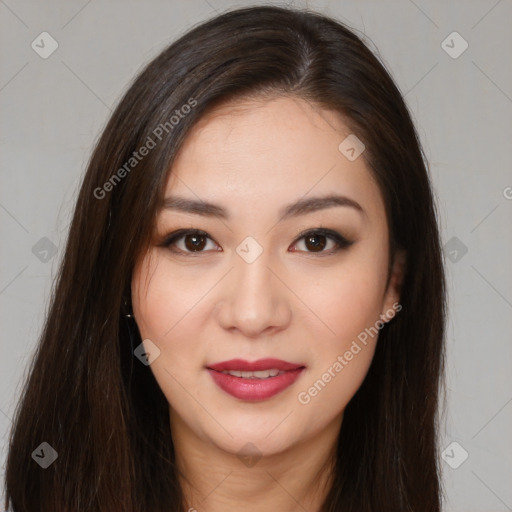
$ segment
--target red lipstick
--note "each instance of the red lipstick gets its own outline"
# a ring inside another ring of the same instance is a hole
[[[222,390],[236,398],[248,401],[259,401],[268,399],[284,390],[293,384],[304,370],[304,365],[271,358],[267,358],[251,362],[240,359],[226,361],[206,366],[214,381]]]

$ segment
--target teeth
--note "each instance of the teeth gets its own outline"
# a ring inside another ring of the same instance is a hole
[[[270,370],[254,371],[224,371],[221,373],[227,374],[238,377],[245,378],[251,378],[264,379],[277,376],[285,372],[277,369],[268,369]]]

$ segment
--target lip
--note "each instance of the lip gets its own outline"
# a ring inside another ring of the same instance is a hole
[[[225,392],[238,399],[249,401],[259,401],[266,400],[285,390],[297,380],[306,366],[277,359],[268,358],[250,362],[239,359],[235,359],[214,364],[206,367],[216,385]],[[238,377],[223,373],[223,371],[255,371],[268,370],[275,369],[285,372],[279,375],[265,379],[249,378]]]
[[[251,362],[241,359],[234,359],[217,363],[212,365],[208,365],[207,368],[221,372],[224,371],[259,371],[273,369],[277,369],[281,371],[288,371],[297,369],[306,366],[299,363],[293,363],[273,358],[264,358],[266,359],[261,359]]]

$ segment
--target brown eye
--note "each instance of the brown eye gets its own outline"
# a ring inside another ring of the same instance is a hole
[[[320,234],[311,234],[305,237],[305,244],[308,249],[312,252],[322,251],[327,244],[327,236]]]
[[[196,233],[190,234],[184,236],[185,245],[186,249],[192,251],[190,252],[201,251],[205,246],[207,237]]]
[[[353,242],[348,240],[337,232],[329,229],[319,228],[318,229],[310,230],[301,234],[301,235],[293,245],[293,252],[298,251],[308,253],[318,253],[318,255],[326,255],[333,254],[341,250],[349,247]]]
[[[213,241],[207,233],[199,230],[178,230],[167,237],[160,245],[168,248],[172,251],[178,253],[183,253],[188,254],[195,253],[210,252],[207,250],[212,248],[207,245],[212,244],[214,250],[221,250]]]

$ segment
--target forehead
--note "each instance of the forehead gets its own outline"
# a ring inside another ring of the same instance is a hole
[[[364,159],[364,154],[351,162],[339,149],[339,144],[352,133],[339,113],[296,97],[278,97],[271,99],[250,99],[227,103],[212,110],[197,122],[185,140],[173,164],[166,187],[166,194],[224,204],[229,211],[230,206],[243,216],[244,208],[254,213],[254,207],[279,209],[283,205],[308,195],[342,194],[360,203],[366,203],[369,209],[381,214],[384,207],[380,192]]]

